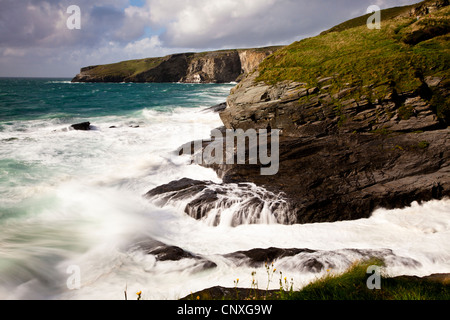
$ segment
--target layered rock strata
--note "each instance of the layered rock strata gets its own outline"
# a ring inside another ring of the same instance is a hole
[[[226,83],[239,81],[243,75],[253,70],[269,55],[273,53],[281,47],[268,47],[266,48],[227,50],[198,53],[185,53],[169,55],[164,57],[122,62],[117,64],[93,66],[82,68],[80,72],[71,82],[134,82],[138,83],[147,82],[161,82],[204,83]]]

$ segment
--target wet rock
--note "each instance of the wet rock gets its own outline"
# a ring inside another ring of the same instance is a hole
[[[156,261],[179,261],[183,259],[192,259],[198,262],[198,268],[203,269],[208,269],[218,267],[215,263],[205,258],[186,251],[179,247],[167,245],[161,242],[154,240],[144,240],[146,241],[141,241],[136,244],[132,246],[131,251],[135,251],[137,250],[144,251],[146,254],[155,256]]]
[[[227,105],[227,103],[225,102],[220,104],[204,109],[206,110],[204,111],[210,111],[217,112],[215,113],[221,112],[226,109]]]
[[[450,131],[443,119],[439,118],[430,98],[433,93],[428,86],[439,86],[440,94],[444,96],[448,94],[439,77],[426,77],[419,91],[411,92],[398,92],[394,90],[384,99],[369,101],[365,95],[357,98],[349,96],[359,87],[349,86],[336,93],[334,99],[340,99],[338,104],[331,98],[329,90],[300,88],[294,89],[284,82],[270,86],[256,82],[257,72],[247,77],[233,90],[227,100],[228,107],[219,114],[227,129],[264,129],[268,127],[280,130],[280,170],[275,176],[263,177],[259,174],[259,167],[232,165],[215,168],[226,183],[251,182],[272,192],[282,192],[297,217],[297,223],[331,222],[369,217],[376,208],[383,207],[390,209],[407,207],[414,201],[427,201],[450,196]],[[301,93],[306,98],[298,100],[286,98]],[[268,92],[268,98],[258,100],[262,92]]]
[[[282,195],[273,193],[266,190],[247,183],[236,184],[232,183],[217,184],[212,182],[191,180],[192,179],[182,179],[156,188],[148,192],[145,196],[150,199],[157,205],[164,206],[170,203],[176,203],[185,202],[185,213],[195,219],[200,220],[207,219],[212,226],[218,226],[222,221],[222,212],[234,208],[233,216],[226,219],[233,228],[242,224],[252,224],[272,222],[277,222],[283,224],[289,224],[293,223],[295,218],[292,214]]]
[[[263,267],[266,263],[270,264],[276,260],[280,259],[284,257],[291,257],[301,253],[311,253],[315,251],[307,249],[288,249],[272,248],[274,247],[266,249],[254,249],[247,251],[241,251],[225,255],[226,258],[231,259],[235,261],[240,265],[244,264],[253,267]]]
[[[166,195],[170,193],[172,197],[175,193],[179,192],[180,193],[176,196],[180,198],[180,194],[189,196],[194,195],[206,188],[206,186],[210,184],[210,182],[201,181],[189,179],[184,177],[183,179],[171,182],[153,189],[145,195],[147,198],[154,197],[160,195]],[[188,192],[191,191],[191,194]]]
[[[434,199],[441,199],[450,194],[450,168],[449,163],[450,153],[450,129],[410,134],[369,134],[365,135],[353,134],[327,135],[322,137],[297,139],[288,137],[280,142],[280,170],[275,176],[261,176],[258,169],[247,166],[233,166],[223,173],[223,182],[232,183],[247,181],[263,187],[270,191],[283,193],[296,218],[296,223],[330,222],[368,218],[376,208],[383,207],[388,209],[401,208],[409,205],[414,201],[428,201]]]
[[[74,130],[83,131],[87,131],[91,130],[91,126],[90,122],[82,122],[84,123],[74,124],[70,127],[74,129]]]

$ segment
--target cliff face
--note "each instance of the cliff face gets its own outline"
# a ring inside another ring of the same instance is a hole
[[[329,33],[293,44],[280,50],[263,62],[256,72],[248,75],[233,89],[227,101],[227,108],[220,113],[223,122],[228,129],[279,129],[282,136],[280,144],[280,169],[277,175],[264,177],[259,174],[260,166],[229,165],[216,168],[225,182],[252,182],[272,192],[280,192],[286,196],[298,223],[325,222],[369,217],[376,207],[395,208],[407,206],[414,201],[426,201],[450,196],[450,69],[448,1],[428,1],[418,5],[416,11],[409,8],[406,15],[384,22],[381,31],[369,30],[364,26]],[[417,15],[422,12],[427,14],[417,20]]]
[[[268,56],[281,47],[269,47],[267,48],[231,50],[226,50],[213,52],[195,53],[186,53],[170,55],[165,57],[121,62],[116,64],[86,67],[81,69],[81,72],[71,81],[76,82],[175,82],[198,83],[225,83],[238,81],[242,75],[254,69]]]
[[[232,51],[207,53],[203,54],[197,54],[193,56],[188,65],[186,71],[186,75],[181,78],[181,82],[194,83],[222,83],[235,81],[240,75],[242,71],[241,62],[239,57],[239,53],[235,50]]]
[[[355,99],[344,95],[351,91],[342,89],[340,101],[332,104],[326,81],[319,87],[310,87],[294,82],[283,82],[275,85],[253,82],[259,73],[254,73],[241,82],[229,97],[226,109],[219,114],[228,129],[279,129],[281,133],[279,172],[273,176],[260,176],[260,166],[230,165],[215,168],[225,183],[251,182],[272,192],[284,194],[297,223],[329,222],[368,218],[376,208],[381,207],[390,209],[408,206],[414,201],[425,201],[450,197],[450,130],[445,119],[439,117],[431,98],[426,94],[434,91],[436,96],[450,96],[449,84],[439,77],[427,77],[422,92],[403,92],[376,102]]]

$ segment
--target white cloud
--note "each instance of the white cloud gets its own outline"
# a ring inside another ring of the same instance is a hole
[[[152,25],[157,27],[162,25],[166,30],[162,37],[163,41],[167,46],[180,47],[207,47],[218,46],[214,43],[232,36],[243,35],[251,32],[260,26],[264,16],[270,15],[271,7],[277,2],[274,0],[230,0],[226,1],[220,0],[147,0],[147,7]],[[225,46],[230,43],[222,43]]]
[[[6,48],[5,48],[2,53],[3,56],[21,57],[25,56],[27,51],[24,49]]]
[[[376,4],[383,8],[414,3],[420,0],[322,0],[318,1],[302,0],[146,0],[143,7],[131,6],[128,0],[0,0],[0,76],[53,75],[74,75],[81,67],[89,65],[115,62],[123,60],[160,56],[176,52],[208,50],[227,48],[252,47],[279,44],[288,44],[303,37],[315,35],[326,29],[355,16],[365,14],[367,7],[372,4]],[[69,16],[66,12],[68,5],[77,4],[81,8],[82,30],[67,30],[66,21]]]
[[[124,51],[129,55],[134,55],[134,57],[141,58],[148,57],[150,52],[154,55],[165,55],[168,53],[168,49],[162,47],[162,44],[158,36],[156,35],[149,38],[145,38],[128,44],[125,46]]]
[[[182,47],[205,48],[215,48],[251,46],[261,46],[273,44],[286,44],[297,40],[303,36],[313,36],[330,27],[356,16],[365,14],[368,7],[373,4],[377,4],[382,8],[414,3],[419,0],[364,0],[360,1],[352,0],[317,1],[303,0],[147,0],[141,18],[145,20],[147,24],[154,28],[165,28],[160,38],[164,46],[176,48]]]

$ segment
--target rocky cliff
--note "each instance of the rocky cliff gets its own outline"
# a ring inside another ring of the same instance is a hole
[[[211,165],[226,183],[236,183],[244,188],[243,183],[252,183],[265,188],[271,195],[282,195],[284,202],[283,211],[290,211],[282,217],[285,223],[331,222],[369,217],[377,207],[398,208],[410,205],[414,201],[426,201],[450,196],[450,72],[450,25],[448,0],[423,2],[414,7],[397,8],[393,11],[382,12],[385,17],[389,12],[393,18],[383,21],[382,30],[370,30],[364,25],[347,25],[342,29],[300,41],[281,49],[263,61],[255,71],[249,73],[232,91],[225,108],[220,114],[226,129],[277,129],[281,132],[279,173],[272,176],[261,176],[260,171],[262,165]],[[211,192],[201,194],[185,211],[201,220],[217,199]],[[185,196],[191,185],[172,191],[171,197]],[[280,219],[278,198],[274,197],[274,213]]]
[[[231,93],[227,101],[227,108],[220,113],[225,126],[230,129],[279,129],[282,135],[279,173],[271,177],[260,177],[257,168],[249,166],[226,166],[219,169],[226,182],[253,182],[271,191],[284,193],[300,223],[332,221],[368,217],[376,207],[394,208],[403,207],[414,201],[425,201],[450,196],[450,79],[449,12],[448,1],[425,1],[384,23],[382,30],[374,32],[362,26],[305,40],[282,49],[262,63],[258,70],[247,76]],[[371,38],[375,43],[366,42]],[[314,44],[315,52],[310,51]]]
[[[80,73],[71,81],[76,82],[172,82],[199,83],[225,83],[237,81],[246,73],[253,70],[268,56],[281,47],[268,47],[266,48],[230,50],[225,50],[212,52],[175,54],[164,57],[128,61],[107,65],[93,66],[82,68]]]

